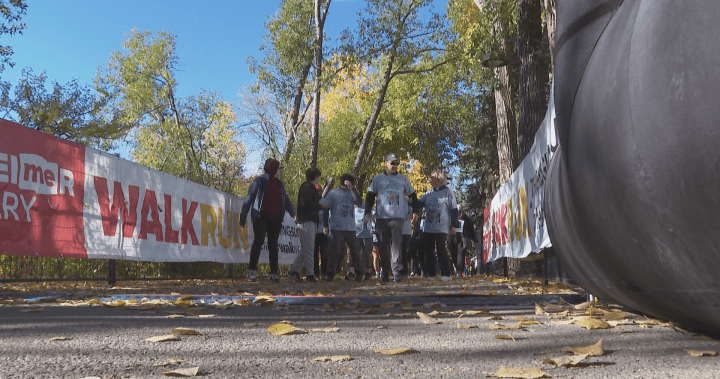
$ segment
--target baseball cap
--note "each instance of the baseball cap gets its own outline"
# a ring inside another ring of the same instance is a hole
[[[399,161],[399,158],[393,153],[389,153],[391,154],[386,155],[385,160],[386,162]]]

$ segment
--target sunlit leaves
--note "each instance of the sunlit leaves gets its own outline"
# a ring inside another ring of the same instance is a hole
[[[546,372],[540,369],[536,368],[525,368],[509,367],[501,366],[498,371],[487,376],[502,378],[511,378],[532,379],[547,378],[551,378],[552,376]]]

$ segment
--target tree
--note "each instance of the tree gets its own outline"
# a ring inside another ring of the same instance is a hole
[[[314,0],[315,18],[316,31],[314,45],[314,64],[315,68],[314,93],[314,114],[311,131],[310,160],[310,167],[317,168],[317,157],[319,145],[318,135],[319,135],[320,112],[322,77],[323,51],[324,25],[331,0],[325,0],[327,1],[324,7],[322,5],[322,0]]]
[[[428,72],[443,64],[426,58],[440,53],[448,36],[444,18],[432,11],[427,19],[423,19],[420,12],[432,4],[432,0],[368,0],[366,8],[367,16],[359,15],[357,41],[347,32],[344,37],[349,56],[361,57],[367,62],[378,62],[381,79],[378,92],[370,115],[367,122],[351,173],[357,176],[365,161],[373,132],[378,122],[391,81],[397,76],[406,74]]]
[[[217,93],[202,93],[196,97],[185,99],[175,97],[177,84],[175,77],[179,59],[175,53],[175,36],[166,32],[143,32],[133,29],[123,44],[124,51],[114,51],[107,66],[99,70],[94,82],[98,93],[106,100],[105,113],[121,119],[128,124],[137,125],[134,131],[135,143],[132,155],[138,162],[196,182],[233,193],[236,182],[241,178],[241,165],[244,158],[244,147],[238,140],[233,125],[236,121],[234,111]]]
[[[75,79],[63,86],[56,82],[52,82],[52,92],[47,91],[47,76],[44,72],[36,76],[31,68],[24,68],[18,83],[13,92],[9,83],[0,84],[2,91],[0,95],[0,108],[3,113],[3,118],[15,121],[30,128],[48,133],[65,139],[105,150],[111,149],[115,141],[127,134],[128,126],[114,119],[104,120],[99,113],[103,104],[102,99],[98,99],[92,89],[88,87],[81,87]]]
[[[5,22],[0,23],[0,35],[6,34],[10,35],[21,34],[25,28],[25,24],[20,22],[22,18],[26,13],[27,7],[25,0],[0,0],[0,12],[5,21]],[[0,45],[0,73],[8,66],[13,67],[14,63],[11,59],[13,52],[12,46],[4,45]]]

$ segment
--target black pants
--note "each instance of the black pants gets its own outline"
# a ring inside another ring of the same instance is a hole
[[[460,243],[456,243],[453,237],[450,238],[449,245],[450,253],[452,257],[456,273],[459,275],[463,275],[465,268],[465,253],[464,244]]]
[[[435,277],[436,273],[435,262],[435,249],[437,252],[437,259],[441,272],[441,276],[450,276],[450,269],[448,256],[446,247],[447,237],[447,233],[427,233],[423,232],[421,236],[421,248],[424,252],[424,259],[420,260],[423,262],[423,273],[431,277]]]
[[[315,238],[314,251],[314,262],[315,266],[314,268],[316,276],[320,277],[321,275],[326,273],[328,264],[327,247],[328,249],[328,236],[323,233],[317,233]],[[322,270],[323,267],[326,270]]]
[[[261,215],[253,224],[254,232],[254,238],[250,254],[249,270],[256,270],[262,247],[265,241],[267,235],[267,239],[269,254],[270,274],[278,274],[278,240],[282,225],[282,219],[269,219]]]

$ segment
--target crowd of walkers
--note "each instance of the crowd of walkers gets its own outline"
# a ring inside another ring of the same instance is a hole
[[[341,278],[358,281],[376,278],[384,282],[400,282],[405,277],[421,276],[433,280],[439,274],[441,280],[448,281],[453,275],[462,276],[469,275],[474,271],[469,262],[473,244],[477,243],[473,222],[463,212],[447,182],[447,174],[441,170],[433,171],[430,177],[432,188],[418,199],[410,180],[398,171],[400,163],[399,157],[391,153],[386,156],[384,170],[373,178],[363,201],[355,186],[355,178],[350,174],[342,174],[338,187],[331,190],[323,197],[319,184],[322,173],[316,168],[306,169],[306,180],[298,189],[296,213],[280,179],[283,165],[275,159],[267,159],[264,166],[265,173],[252,182],[239,219],[240,225],[245,226],[249,213],[254,232],[254,239],[251,247],[248,279],[257,281],[257,266],[262,246],[267,237],[271,281],[278,282],[278,239],[286,211],[295,219],[300,245],[299,252],[286,277],[299,282],[333,281]]]

